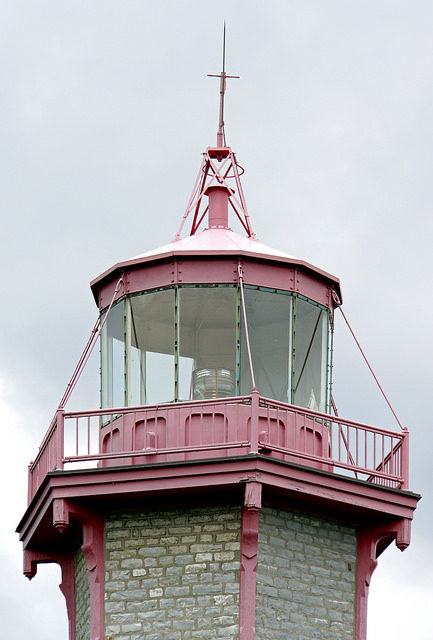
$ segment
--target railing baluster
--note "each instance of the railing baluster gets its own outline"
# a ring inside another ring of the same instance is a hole
[[[359,429],[357,428],[355,428],[355,435],[356,433],[355,442],[355,446],[356,452],[355,459],[356,465],[358,468],[359,464]]]
[[[294,437],[293,440],[293,446],[294,450],[298,450],[299,435],[298,422],[298,415],[297,411],[292,411],[291,414],[292,429]]]
[[[305,416],[304,414],[304,420],[303,439],[303,447],[302,451],[305,452],[307,447],[307,436],[308,420],[309,420],[308,416]]]
[[[368,465],[368,453],[367,432],[368,431],[364,430],[364,467],[366,468]]]
[[[79,420],[79,417],[76,417],[75,436],[75,442],[76,454],[78,457],[79,453],[79,428],[78,424]]]
[[[179,446],[179,441],[181,437],[182,437],[180,444],[180,446],[187,446],[190,442],[192,419],[192,407],[190,404],[188,415],[188,420],[185,424],[182,435],[180,433],[180,429],[177,435],[176,445]],[[180,425],[180,417],[181,413],[179,408],[177,412],[178,419]],[[188,431],[187,433],[186,424],[188,424]]]
[[[349,464],[350,459],[349,455],[350,449],[350,432],[351,430],[349,425],[346,425],[346,445],[345,449],[346,453],[346,463]]]
[[[224,442],[226,443],[230,441],[230,436],[228,427],[229,423],[229,421],[227,415],[228,404],[224,404],[224,411],[223,415],[224,423]],[[237,433],[236,436],[237,438]]]
[[[395,458],[397,454],[395,448],[394,442],[394,438],[392,437],[388,438],[389,444],[390,449],[386,456],[387,462],[387,472],[391,475],[395,475],[394,472],[395,462]]]
[[[266,414],[267,434],[267,441],[270,442],[272,437],[271,430],[271,421],[270,408],[268,405],[266,408]],[[278,422],[277,425],[277,429],[276,436],[278,439]],[[279,444],[278,440],[275,444]],[[260,434],[259,432],[259,436],[260,438]]]

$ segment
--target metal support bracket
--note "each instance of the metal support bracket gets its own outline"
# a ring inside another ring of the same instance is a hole
[[[85,557],[88,573],[90,593],[90,640],[103,640],[104,636],[104,524],[103,517],[97,513],[88,511],[67,500],[55,499],[53,506],[53,525],[61,531],[67,527],[71,519],[75,519],[80,523],[83,533],[83,541],[81,549]]]
[[[37,564],[58,563],[61,569],[62,579],[59,587],[65,599],[69,625],[69,636],[70,640],[74,640],[75,620],[75,582],[74,559],[73,555],[60,552],[47,552],[24,550],[24,559],[23,574],[30,580],[37,574]]]
[[[358,532],[357,569],[356,594],[356,640],[366,640],[367,628],[367,605],[369,588],[372,575],[378,563],[377,558],[394,539],[398,548],[402,551],[406,549],[410,543],[411,520],[403,518],[389,523],[362,528]]]

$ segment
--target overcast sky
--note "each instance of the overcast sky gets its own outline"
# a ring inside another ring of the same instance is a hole
[[[238,1],[3,0],[0,7],[1,100],[0,107],[1,254],[0,412],[3,443],[0,608],[4,639],[58,640],[67,637],[66,609],[58,587],[59,569],[42,566],[30,584],[21,574],[21,549],[14,530],[26,506],[27,464],[34,456],[93,325],[97,311],[87,283],[113,263],[170,242],[179,226],[205,146],[214,145],[218,111],[218,81],[206,76],[220,71],[222,23],[227,20],[227,71],[242,77],[229,83],[225,115],[227,139],[244,167],[243,185],[254,229],[261,241],[311,262],[341,278],[346,312],[400,418],[411,432],[411,489],[424,495],[415,515],[412,546],[402,554],[393,545],[380,559],[370,591],[368,640],[432,640],[433,562],[431,554],[432,502],[432,369],[433,113],[433,2],[425,0],[297,0]],[[344,327],[339,320],[335,338],[334,394],[341,416],[398,429]],[[93,361],[69,407],[95,407],[98,395],[97,364]]]

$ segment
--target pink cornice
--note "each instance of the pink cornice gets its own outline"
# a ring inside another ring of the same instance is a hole
[[[322,279],[336,287],[340,295],[340,286],[338,278],[305,261],[301,260],[262,244],[256,240],[241,236],[228,229],[208,229],[200,233],[174,242],[134,258],[117,263],[97,277],[90,283],[96,301],[98,304],[98,291],[109,283],[112,278],[116,278],[120,272],[127,272],[142,267],[147,270],[152,268],[154,263],[164,261],[169,263],[178,259],[182,260],[195,259],[199,258],[214,262],[223,257],[244,257],[252,261],[260,261],[263,268],[263,261],[277,265],[279,264],[289,269],[291,266],[311,275],[317,279]],[[196,275],[199,275],[200,268],[196,268]]]
[[[62,471],[49,474],[39,494],[30,506],[18,527],[25,549],[41,525],[54,498],[73,500],[86,497],[95,499],[120,498],[143,496],[152,497],[166,492],[212,490],[219,491],[232,490],[248,479],[259,478],[264,489],[311,503],[318,503],[332,509],[369,514],[372,518],[383,517],[412,519],[419,496],[405,491],[394,490],[370,483],[353,480],[334,474],[294,464],[275,461],[262,455],[257,455],[170,464],[140,465],[70,472]],[[62,514],[55,515],[59,527],[63,526]]]

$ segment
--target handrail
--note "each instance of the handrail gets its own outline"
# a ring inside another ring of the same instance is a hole
[[[289,453],[296,454],[297,458],[323,463],[323,457],[312,455],[314,454],[307,454],[297,451],[290,451],[290,450],[263,442],[259,442],[259,448],[264,447],[268,450],[283,453]],[[374,483],[374,478],[380,478],[394,482],[403,480],[402,477],[383,472],[378,468],[375,473],[370,475],[367,481]],[[356,472],[354,471],[366,473],[366,470],[361,467],[347,463],[333,460],[332,461],[332,466]]]
[[[401,439],[404,433],[392,431],[382,427],[379,427],[359,422],[349,419],[342,418],[341,416],[333,416],[333,415],[320,412],[296,405],[288,405],[280,401],[276,401],[272,399],[260,396],[260,402],[265,402],[275,406],[287,409],[291,409],[302,412],[309,416],[336,423],[342,423],[342,424],[361,428],[366,430],[370,430],[385,435],[393,435]]]
[[[149,405],[137,405],[124,407],[104,408],[92,410],[84,410],[65,412],[64,414],[65,418],[70,418],[90,416],[100,416],[120,414],[134,413],[138,411],[154,411],[160,409],[166,410],[181,407],[194,407],[203,405],[240,404],[251,402],[251,395],[236,396],[225,398],[221,398],[197,400],[191,400],[179,402],[172,402],[160,403]]]
[[[31,467],[35,465],[39,460],[43,454],[44,451],[54,433],[55,433],[57,425],[57,411],[49,426],[39,447],[38,452],[34,460],[30,464]]]

